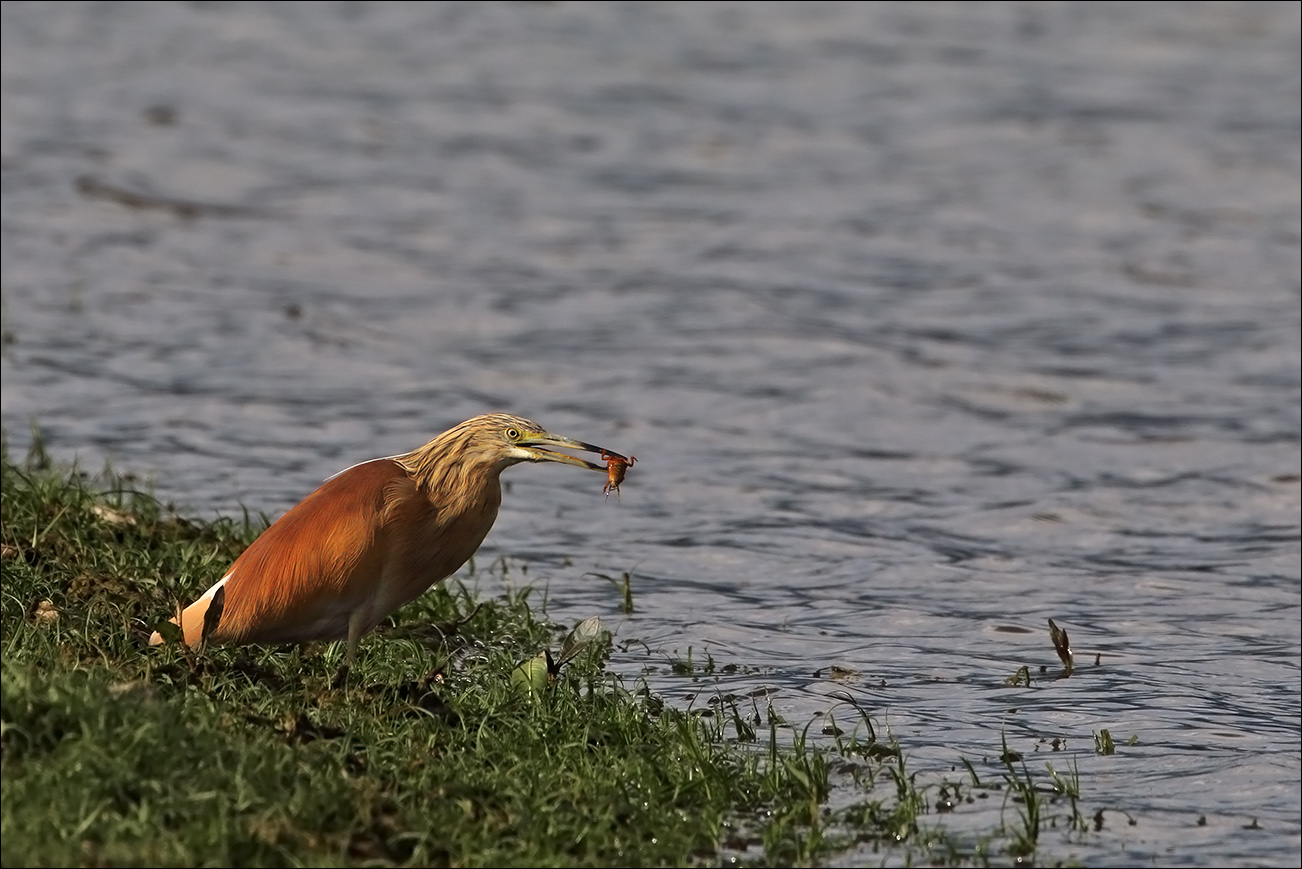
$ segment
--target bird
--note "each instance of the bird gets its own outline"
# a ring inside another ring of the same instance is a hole
[[[280,644],[347,640],[346,668],[353,665],[360,640],[395,610],[457,571],[475,553],[495,521],[501,501],[500,473],[516,463],[555,462],[603,472],[608,468],[554,448],[619,456],[608,449],[550,433],[532,421],[507,413],[490,413],[465,420],[411,452],[359,463],[337,473],[270,525],[233,563],[225,575],[174,619],[187,647],[214,644]],[[150,645],[162,644],[163,636],[157,631],[150,636]]]

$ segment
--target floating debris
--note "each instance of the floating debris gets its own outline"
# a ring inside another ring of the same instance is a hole
[[[89,175],[83,175],[76,180],[76,189],[84,197],[112,202],[126,208],[167,212],[183,220],[189,220],[201,217],[234,218],[263,216],[258,210],[239,206],[186,200],[140,192],[106,182]]]

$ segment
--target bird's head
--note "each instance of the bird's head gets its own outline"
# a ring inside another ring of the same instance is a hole
[[[550,433],[534,422],[514,415],[495,413],[472,418],[439,436],[426,449],[442,446],[462,464],[494,468],[499,471],[511,465],[523,462],[554,462],[605,472],[607,465],[594,463],[559,450],[586,452],[624,458],[619,454],[592,444]]]
[[[605,472],[607,466],[594,463],[568,453],[554,451],[559,449],[608,455],[614,454],[598,446],[548,432],[533,422],[517,417],[508,416],[497,421],[498,436],[504,447],[505,461],[509,464],[521,462],[555,462]]]

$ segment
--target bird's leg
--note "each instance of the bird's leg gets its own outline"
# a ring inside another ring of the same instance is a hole
[[[361,639],[366,631],[366,626],[362,611],[358,610],[352,613],[349,618],[346,662],[350,668],[355,661],[357,649]]]
[[[345,662],[341,666],[333,681],[333,687],[340,688],[345,684],[347,676],[354,664],[358,647],[361,639],[365,632],[365,624],[360,611],[355,611],[349,616],[347,647]]]

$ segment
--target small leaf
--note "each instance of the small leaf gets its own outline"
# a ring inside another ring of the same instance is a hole
[[[595,643],[605,643],[609,641],[609,632],[603,629],[600,619],[594,616],[583,621],[570,632],[562,643],[562,648],[555,663],[557,668],[571,659],[586,647]]]
[[[515,668],[511,674],[511,681],[512,685],[527,693],[537,701],[549,684],[551,659],[549,651],[544,651]]]
[[[1050,636],[1056,652],[1068,672],[1073,669],[1073,656],[1068,635],[1066,631],[1055,624],[1053,620],[1049,619]]]

